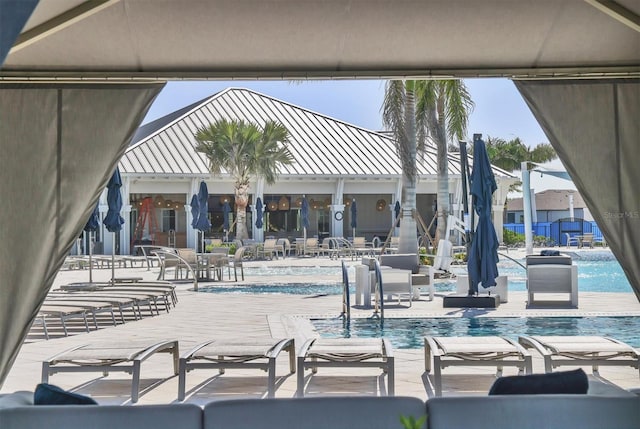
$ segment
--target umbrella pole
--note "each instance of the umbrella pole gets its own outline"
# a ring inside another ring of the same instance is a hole
[[[89,249],[89,282],[92,283],[92,246],[92,234],[93,233],[89,232],[89,245],[88,243]]]
[[[115,248],[116,234],[115,232],[111,234],[113,234],[112,247],[112,274],[111,283],[114,284],[115,282]]]

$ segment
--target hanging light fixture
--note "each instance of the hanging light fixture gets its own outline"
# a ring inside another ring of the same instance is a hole
[[[343,200],[346,207],[350,207],[351,205],[352,199],[348,197],[344,197]]]
[[[383,199],[379,199],[376,203],[376,210],[379,211],[383,211],[386,206],[386,201]]]
[[[330,209],[331,204],[331,200],[330,198],[326,198],[324,202],[324,207],[328,209]]]
[[[183,203],[178,202],[174,202],[174,208],[175,210],[179,210],[183,204]]]
[[[165,207],[168,208],[172,208],[173,206],[173,201],[169,200],[165,200]]]
[[[302,204],[303,199],[301,198],[297,198],[295,201],[295,207],[299,208],[303,205]]]
[[[220,197],[220,204],[224,205],[226,203],[230,203],[231,201],[231,197],[228,195],[224,195]]]
[[[278,209],[284,211],[288,211],[290,207],[289,199],[284,196],[282,196],[278,202]]]
[[[278,203],[275,201],[270,201],[267,205],[268,210],[270,211],[274,211],[278,210]]]
[[[157,207],[164,207],[165,202],[164,198],[160,195],[157,195],[154,200],[154,205]]]

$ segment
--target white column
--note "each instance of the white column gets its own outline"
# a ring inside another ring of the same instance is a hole
[[[124,223],[120,232],[120,244],[121,242],[120,250],[122,255],[127,255],[131,254],[130,244],[131,238],[131,231],[130,218],[132,207],[129,203],[123,206],[121,212],[121,216],[125,219],[125,223]]]
[[[330,206],[330,211],[332,218],[332,235],[335,237],[344,237],[344,218],[345,204],[334,204]]]
[[[533,254],[532,218],[531,205],[530,182],[530,173],[528,170],[527,162],[522,162],[521,167],[523,198],[524,223],[525,235],[525,242],[526,254],[529,255]]]

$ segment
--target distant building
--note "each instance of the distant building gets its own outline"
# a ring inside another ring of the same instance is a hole
[[[546,190],[535,194],[535,204],[532,200],[532,209],[535,208],[537,219],[533,220],[539,222],[552,222],[562,219],[571,218],[571,204],[573,207],[573,217],[590,221],[594,220],[582,197],[576,190]],[[507,200],[506,217],[506,223],[524,223],[523,198],[515,198]]]

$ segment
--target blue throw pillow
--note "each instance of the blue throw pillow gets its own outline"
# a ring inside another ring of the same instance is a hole
[[[526,394],[586,394],[588,390],[588,379],[586,373],[581,369],[576,370],[552,373],[517,376],[500,377],[496,380],[489,391],[489,395]]]
[[[66,391],[54,385],[43,383],[37,385],[34,395],[34,405],[97,405],[96,401],[90,397],[71,392]]]

